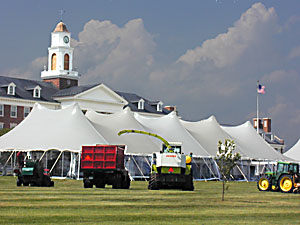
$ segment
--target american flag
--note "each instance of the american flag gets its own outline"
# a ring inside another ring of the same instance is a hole
[[[260,84],[258,84],[257,89],[257,93],[261,94],[265,94],[265,86],[263,86]]]

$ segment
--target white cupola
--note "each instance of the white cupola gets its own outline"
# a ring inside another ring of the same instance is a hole
[[[70,47],[70,43],[71,35],[67,28],[65,24],[61,20],[56,26],[54,30],[51,34],[51,45],[48,49],[48,69],[45,68],[41,73],[41,78],[47,82],[51,82],[56,85],[60,89],[62,89],[73,86],[78,85],[78,81],[79,77],[78,72],[73,70],[73,48]]]

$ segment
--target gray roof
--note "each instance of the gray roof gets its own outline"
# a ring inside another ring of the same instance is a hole
[[[74,86],[69,88],[60,90],[51,83],[50,82],[38,81],[26,79],[0,76],[0,96],[10,98],[16,98],[36,101],[59,102],[53,99],[55,98],[73,96],[86,91],[97,86],[101,84],[101,83],[94,84],[90,85]],[[158,112],[156,106],[160,101],[150,101],[136,94],[116,91],[115,92],[129,102],[128,106],[129,106],[132,111],[159,114],[167,114],[170,112],[163,108],[162,112]],[[16,86],[15,95],[7,95],[7,89],[8,85],[13,82]],[[33,98],[33,89],[37,86],[41,86],[41,98]],[[144,109],[142,110],[138,109],[138,102],[140,99],[144,99]]]
[[[52,95],[56,93],[59,90],[51,83],[47,83],[47,82],[31,80],[19,78],[0,76],[0,95],[1,97],[14,98],[25,99],[29,100],[38,101],[57,102],[53,100]],[[7,92],[7,85],[13,82],[16,86],[15,91],[15,95],[8,95]],[[41,88],[41,97],[39,98],[34,98],[33,95],[32,88],[37,87],[35,86],[40,86]]]
[[[129,103],[128,105],[132,111],[137,112],[141,112],[159,114],[168,114],[169,112],[169,111],[163,108],[162,111],[162,112],[157,111],[156,105],[153,103],[158,103],[161,101],[150,101],[136,94],[123,92],[117,91],[115,91],[116,93],[128,101]],[[144,110],[138,109],[138,104],[137,102],[141,99],[145,100],[144,105]]]
[[[75,86],[65,89],[60,90],[52,96],[55,97],[62,97],[73,96],[88,90],[92,88],[101,84],[102,83],[98,83],[98,84],[89,85]]]

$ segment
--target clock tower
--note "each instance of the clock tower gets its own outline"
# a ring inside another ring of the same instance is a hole
[[[48,70],[44,69],[41,73],[41,77],[43,81],[52,83],[60,89],[65,89],[74,86],[78,86],[78,81],[79,77],[78,72],[73,70],[73,48],[70,47],[70,33],[67,28],[65,24],[61,20],[57,25],[53,32],[51,34],[51,47],[48,48]]]

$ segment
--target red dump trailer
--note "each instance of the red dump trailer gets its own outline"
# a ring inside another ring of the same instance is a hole
[[[130,185],[130,180],[128,172],[125,168],[124,163],[124,156],[125,146],[119,145],[96,145],[92,146],[82,146],[81,163],[81,169],[83,173],[83,178],[84,188],[93,188],[94,184],[98,188],[105,188],[105,185],[112,185],[113,188],[118,189],[128,189]]]

